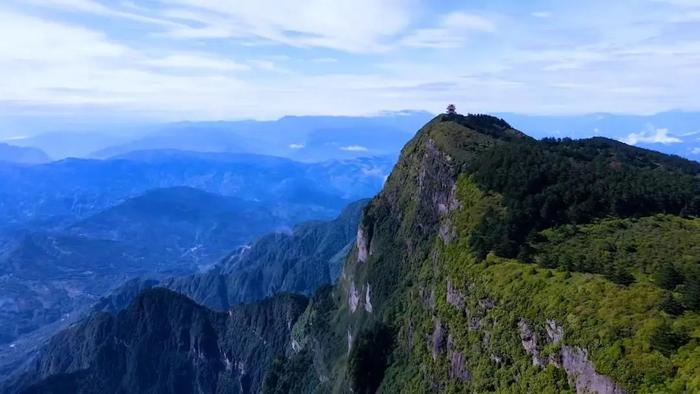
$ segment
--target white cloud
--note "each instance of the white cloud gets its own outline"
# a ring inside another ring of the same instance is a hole
[[[652,132],[648,132],[632,133],[622,140],[624,142],[630,145],[636,145],[639,143],[662,144],[667,144],[680,143],[683,141],[676,137],[669,135],[668,129],[664,128],[658,128]]]
[[[493,21],[481,16],[459,12],[454,12],[445,16],[438,27],[418,29],[401,40],[401,44],[409,47],[430,48],[453,48],[462,46],[475,33],[493,32],[497,29]]]
[[[291,149],[303,149],[305,146],[305,144],[301,143],[292,143],[294,144],[290,144],[289,147]]]
[[[691,149],[691,153],[694,154],[700,154],[700,147],[695,147]]]
[[[239,1],[234,6],[227,2],[215,0],[177,0],[169,3],[177,5],[163,14],[166,17],[176,17],[187,21],[198,22],[199,26],[181,26],[169,30],[168,36],[182,38],[249,38],[265,40],[287,45],[302,47],[321,47],[353,52],[372,52],[386,50],[388,40],[405,29],[411,20],[412,0],[389,0],[385,1],[365,0],[309,0],[301,2],[294,0],[278,0],[265,5],[257,1]]]
[[[353,152],[367,152],[368,150],[368,148],[363,146],[357,145],[352,145],[348,146],[342,147],[340,149],[344,151]]]
[[[145,59],[142,63],[147,65],[166,68],[202,69],[220,71],[242,71],[249,70],[250,66],[225,59],[204,54],[175,54],[160,58],[153,58]]]

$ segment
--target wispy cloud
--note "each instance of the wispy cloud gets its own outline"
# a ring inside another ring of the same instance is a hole
[[[682,140],[669,134],[669,130],[665,128],[658,128],[653,131],[648,131],[637,133],[632,133],[622,140],[624,142],[630,145],[636,145],[640,143],[657,144],[668,144],[681,143]]]
[[[368,148],[364,146],[356,145],[348,145],[350,146],[345,146],[340,148],[340,150],[351,152],[367,152],[368,150]]]
[[[441,48],[453,48],[461,46],[476,33],[492,32],[496,30],[496,26],[494,22],[482,16],[460,12],[456,12],[448,14],[444,17],[439,26],[427,28],[419,29],[402,39],[400,44],[412,47]]]

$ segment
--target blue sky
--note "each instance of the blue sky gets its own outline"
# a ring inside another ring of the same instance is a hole
[[[512,112],[536,114],[571,114],[601,112],[645,114],[673,109],[700,110],[700,0],[537,1],[505,0],[468,1],[368,0],[284,0],[268,1],[181,0],[111,1],[89,0],[2,0],[0,12],[0,114],[59,114],[78,117],[105,114],[115,117],[164,120],[201,119],[274,118],[287,114],[311,114],[356,115],[406,109],[441,111],[447,102],[454,102],[465,112]]]

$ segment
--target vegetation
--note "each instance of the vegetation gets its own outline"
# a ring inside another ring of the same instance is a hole
[[[388,357],[393,349],[394,337],[392,330],[388,325],[381,323],[377,323],[368,330],[363,331],[357,339],[350,353],[348,363],[349,373],[352,387],[354,392],[362,394],[370,394],[375,393],[383,379],[387,365]]]
[[[314,370],[304,379],[321,383],[316,392],[344,392],[349,386],[360,392],[394,392],[419,393],[430,392],[569,393],[582,392],[562,366],[565,349],[579,349],[596,370],[628,392],[651,393],[700,392],[700,314],[693,307],[697,301],[700,253],[700,221],[690,217],[699,211],[698,165],[681,159],[634,148],[605,139],[533,141],[494,117],[453,115],[439,117],[425,126],[404,149],[400,160],[381,194],[369,204],[362,222],[368,240],[369,258],[361,263],[351,253],[340,280],[323,303],[314,301],[294,328],[294,337],[304,348],[284,361],[286,370]],[[373,312],[364,311],[362,296],[355,310],[350,307],[353,291],[371,285]],[[384,336],[372,331],[383,322],[390,322],[397,335]],[[385,353],[387,366],[380,384],[368,371],[379,363],[377,371],[383,371]],[[553,325],[560,333],[556,341],[551,337]],[[348,352],[348,338],[354,337],[354,347]],[[534,341],[529,351],[524,345],[525,339]],[[456,208],[444,215],[446,205]],[[297,386],[290,392],[305,392]]]

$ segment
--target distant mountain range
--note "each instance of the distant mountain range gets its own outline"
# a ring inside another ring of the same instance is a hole
[[[62,131],[51,131],[51,125],[33,125],[33,129],[23,131],[33,136],[21,139],[13,138],[12,144],[40,148],[55,158],[75,157],[107,158],[138,150],[171,149],[208,152],[249,153],[273,155],[304,161],[315,161],[383,155],[397,156],[401,148],[413,135],[416,130],[434,115],[420,111],[401,111],[386,113],[370,117],[290,116],[274,121],[253,121],[183,122],[166,124],[107,126],[96,124],[92,132],[87,125],[68,127],[62,125]],[[536,138],[553,137],[585,138],[595,136],[603,136],[640,146],[695,159],[700,158],[700,112],[671,111],[650,115],[632,115],[601,113],[580,115],[530,115],[503,113],[497,115],[509,120],[514,126]]]
[[[0,143],[0,162],[6,162],[24,164],[36,164],[49,162],[50,160],[49,156],[44,152],[38,148],[15,146],[3,143]]]
[[[72,223],[152,189],[179,186],[187,186],[227,196],[264,203],[272,209],[277,201],[284,201],[288,210],[276,213],[288,215],[289,222],[296,223],[314,218],[330,218],[351,201],[371,196],[380,189],[394,162],[392,157],[379,157],[329,161],[316,163],[303,163],[281,158],[248,154],[204,153],[163,150],[134,152],[107,160],[69,159],[35,166],[25,166],[0,162],[0,228],[11,226],[32,226],[45,229]]]
[[[300,116],[288,116],[275,121],[255,121],[251,120],[235,121],[189,122],[141,126],[133,125],[124,130],[110,130],[105,132],[96,124],[94,133],[87,133],[82,126],[79,132],[61,131],[43,133],[22,139],[13,139],[14,143],[43,149],[56,158],[74,157],[93,158],[107,158],[139,150],[170,149],[206,152],[249,153],[278,156],[308,162],[371,156],[396,155],[407,139],[411,138],[415,129],[433,116],[429,113],[418,111],[401,111],[366,117]]]

